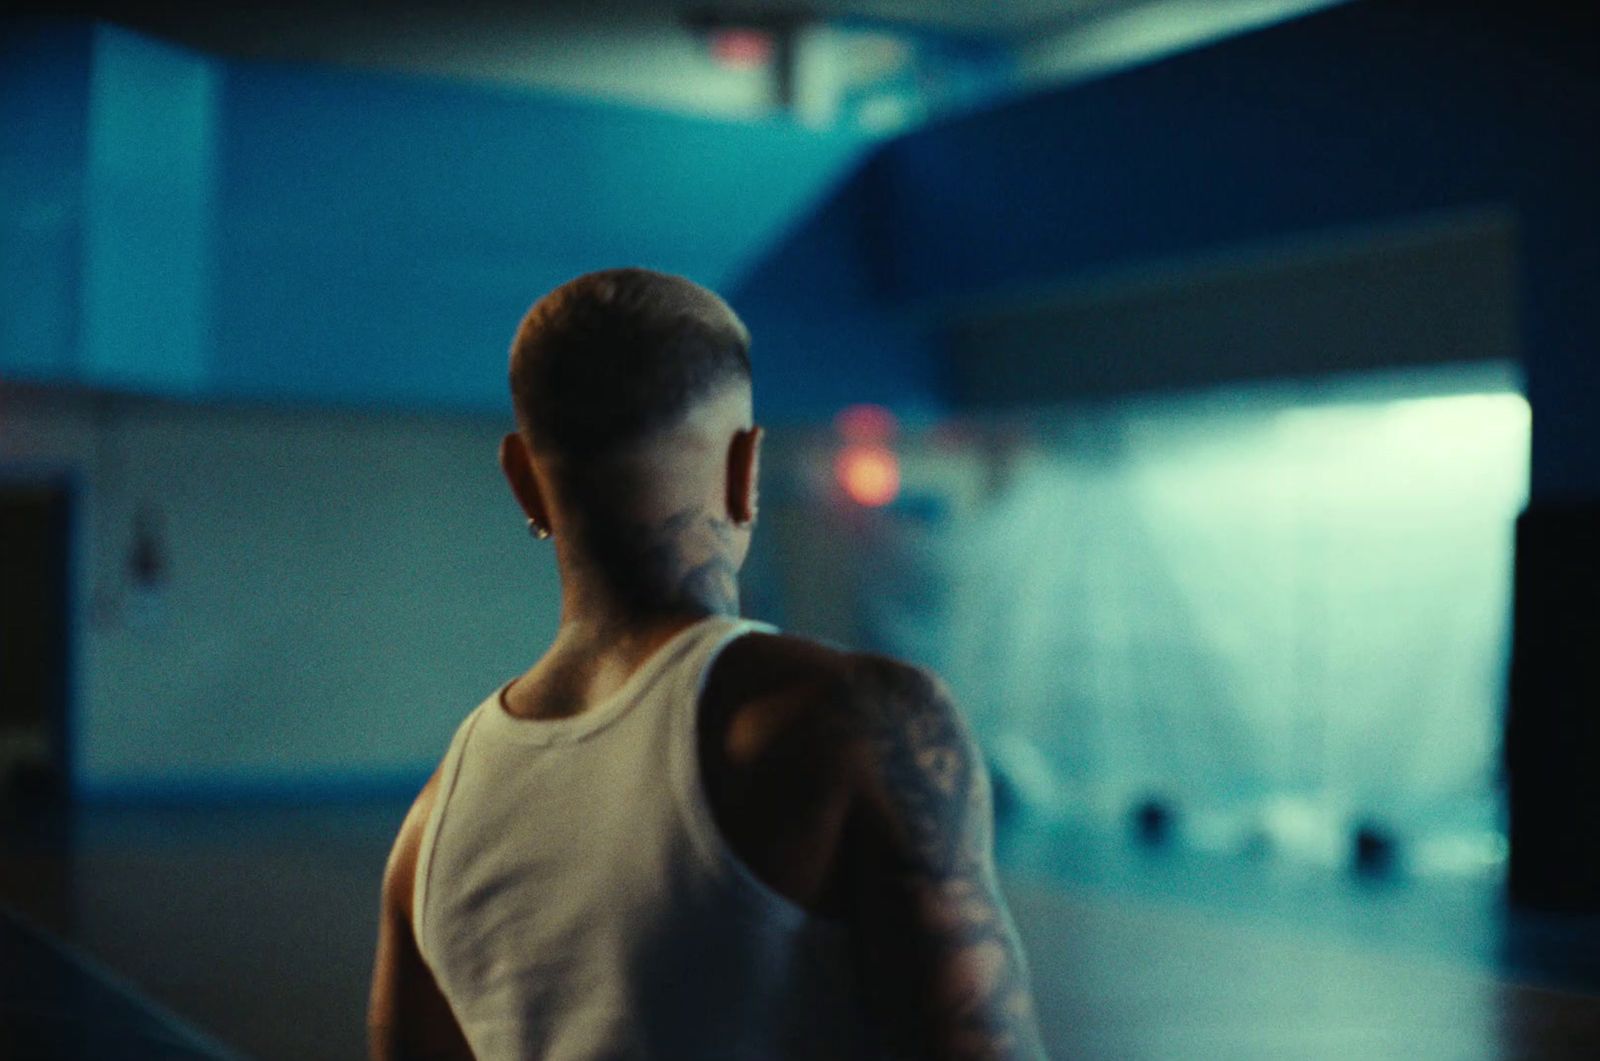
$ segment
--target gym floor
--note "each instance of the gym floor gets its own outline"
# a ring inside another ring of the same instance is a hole
[[[1508,915],[1488,884],[1359,881],[1333,873],[1143,849],[1123,838],[1087,832],[1013,835],[1004,850],[1008,891],[1034,966],[1042,1019],[1053,1057],[1125,1059],[1556,1059],[1600,1057],[1600,921]],[[364,1007],[382,866],[403,802],[308,807],[88,809],[10,824],[0,844],[0,1051],[20,1057],[175,1057],[354,1058],[364,1054]]]

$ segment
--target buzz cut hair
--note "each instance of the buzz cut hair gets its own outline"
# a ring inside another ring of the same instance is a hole
[[[535,452],[579,460],[612,457],[679,422],[697,403],[733,381],[750,382],[749,332],[737,315],[717,294],[683,277],[636,267],[591,272],[561,285],[537,301],[522,320],[510,350],[510,389],[519,427]]]

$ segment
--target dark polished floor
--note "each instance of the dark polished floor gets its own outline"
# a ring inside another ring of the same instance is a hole
[[[1600,933],[1590,921],[1506,917],[1492,887],[1356,881],[1328,872],[1287,872],[1273,866],[1142,850],[1123,838],[1086,832],[1013,836],[1006,854],[1008,891],[1035,967],[1042,1018],[1054,1057],[1124,1059],[1548,1059],[1600,1057]],[[0,903],[22,917],[0,918],[0,1056],[169,1057],[354,1058],[363,1054],[362,1020],[379,880],[388,843],[405,807],[388,802],[368,805],[102,810],[13,821],[0,848]]]
[[[13,914],[0,912],[0,1056],[15,1058],[164,1058],[216,1061],[239,1056],[121,980],[115,973]]]

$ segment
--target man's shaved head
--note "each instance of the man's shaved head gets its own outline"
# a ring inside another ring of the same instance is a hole
[[[682,277],[636,268],[592,272],[561,285],[534,304],[521,323],[511,349],[510,384],[519,426],[535,452],[579,461],[616,455],[681,420],[695,404],[731,382],[749,383],[749,332],[730,307],[716,294]]]
[[[720,297],[682,277],[631,268],[590,273],[564,284],[539,300],[522,321],[511,349],[510,383],[520,430],[502,443],[501,464],[531,524],[553,533],[569,599],[609,602],[603,609],[622,615],[737,613],[737,569],[744,559],[754,512],[760,430],[752,421],[748,330]],[[575,614],[595,609],[574,604]]]

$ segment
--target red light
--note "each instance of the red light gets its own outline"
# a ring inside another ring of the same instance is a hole
[[[900,471],[897,457],[889,449],[876,445],[850,445],[840,453],[835,464],[836,477],[842,489],[856,503],[869,507],[881,507],[891,503],[897,497],[900,486]]]
[[[892,439],[898,430],[898,422],[893,413],[883,406],[874,404],[856,404],[841,410],[835,417],[835,428],[847,442],[855,444],[883,444]]]
[[[711,36],[710,44],[712,55],[718,63],[728,68],[738,70],[752,70],[767,66],[774,50],[770,34],[750,29],[727,29],[714,32]]]

